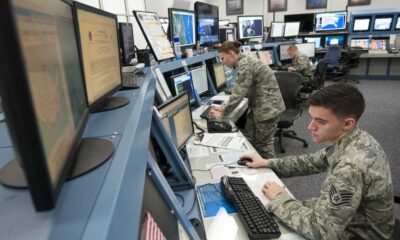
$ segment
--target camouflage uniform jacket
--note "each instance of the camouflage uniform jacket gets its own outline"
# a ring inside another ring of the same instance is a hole
[[[311,80],[312,74],[309,58],[307,56],[300,52],[298,52],[298,56],[294,58],[293,58],[292,62],[293,66],[295,69],[295,71],[301,74],[305,77]]]
[[[244,54],[240,54],[238,61],[235,67],[236,75],[236,80],[234,85],[231,90],[232,94],[228,102],[224,108],[224,115],[227,116],[238,106],[244,97],[249,98],[249,107],[253,113],[256,121],[264,121],[275,117],[285,110],[285,107],[280,90],[273,72],[269,67],[261,61]]]
[[[390,168],[385,153],[373,137],[366,132],[356,128],[335,144],[319,151],[314,154],[307,154],[299,156],[291,156],[280,159],[271,159],[271,168],[280,176],[286,177],[297,175],[307,175],[326,171],[327,175],[321,189],[319,198],[312,198],[304,201],[294,200],[286,192],[277,195],[275,199],[269,202],[267,208],[290,227],[307,238],[314,239],[390,239],[393,231],[394,223],[393,207],[394,203],[393,189]]]

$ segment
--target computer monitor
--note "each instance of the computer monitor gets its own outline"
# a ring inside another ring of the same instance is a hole
[[[189,95],[191,103],[192,102],[196,99],[193,85],[191,73],[189,72],[185,72],[177,75],[171,76],[171,80],[174,87],[175,96],[176,95],[178,95],[186,91]]]
[[[351,47],[360,47],[364,49],[369,49],[369,39],[351,39],[350,44]]]
[[[311,58],[315,57],[315,43],[313,42],[309,43],[300,43],[296,44],[298,51],[304,54],[308,57]]]
[[[398,16],[397,19],[395,27],[395,30],[400,30],[400,16]]]
[[[170,38],[172,40],[179,37],[180,46],[192,46],[196,44],[195,23],[195,16],[194,11],[179,9],[169,8],[169,19],[171,19],[171,23]]]
[[[263,23],[264,23],[262,15],[256,15],[252,16],[239,16],[237,17],[238,23],[238,27],[239,39],[243,39],[262,38],[263,36],[263,30],[264,26]]]
[[[284,22],[288,23],[289,22],[300,22],[300,27],[299,31],[304,33],[311,32],[314,30],[314,17],[315,17],[314,13],[305,14],[301,14],[285,15],[284,18]]]
[[[325,39],[325,43],[326,47],[328,47],[332,45],[336,45],[343,46],[344,42],[344,37],[343,35],[340,35],[336,36],[326,36]]]
[[[226,81],[225,70],[224,66],[222,63],[218,63],[213,65],[214,77],[214,82],[216,86],[217,90],[221,90],[226,84],[227,80]]]
[[[374,31],[389,31],[391,28],[392,23],[393,19],[393,16],[377,16],[375,17],[374,26]]]
[[[219,26],[228,26],[230,22],[230,20],[219,20]]]
[[[131,23],[120,23],[118,24],[119,28],[119,34],[120,44],[122,56],[122,63],[125,64],[130,64],[131,60],[135,57],[135,49],[133,32],[133,28]]]
[[[92,112],[104,111],[109,110],[123,106],[129,102],[128,98],[116,97],[109,97],[120,88],[122,84],[122,79],[120,55],[120,49],[118,39],[117,26],[118,28],[117,16],[108,12],[74,1],[74,6],[80,53],[82,61],[87,99]]]
[[[400,37],[396,37],[395,42],[395,47],[396,49],[400,49]]]
[[[277,37],[283,37],[284,35],[285,23],[283,22],[272,22],[271,24],[270,37],[276,38]]]
[[[2,174],[10,170],[7,166],[18,166],[22,174],[21,179],[25,177],[35,207],[37,211],[49,210],[55,207],[56,203],[64,182],[74,163],[74,158],[79,148],[80,138],[85,127],[88,114],[88,109],[85,94],[83,78],[75,32],[72,6],[64,1],[41,0],[33,4],[28,1],[4,1],[0,10],[3,25],[0,29],[0,43],[4,46],[0,60],[0,94],[2,98],[2,104],[17,160],[9,162],[2,170]],[[11,179],[1,175],[2,184],[11,185],[8,181],[18,177],[14,172],[10,171]]]
[[[335,12],[317,13],[315,14],[316,18],[315,29],[317,31],[331,31],[342,30],[346,29],[346,14],[348,14],[344,11],[340,11],[342,12]]]
[[[206,65],[202,65],[202,66],[190,69],[191,77],[192,75],[192,80],[194,87],[199,95],[204,93],[208,91],[208,85],[207,72]]]
[[[245,54],[250,56],[255,59],[258,59],[257,51],[249,51],[247,52],[242,52]]]
[[[291,58],[288,53],[288,51],[289,47],[293,44],[283,44],[279,45],[280,60],[282,61],[283,60],[287,60],[291,59]]]
[[[372,39],[370,43],[370,49],[375,50],[386,50],[386,48],[387,40],[385,39]]]
[[[178,95],[167,102],[163,104],[158,107],[158,111],[160,114],[162,122],[167,132],[170,136],[175,145],[179,150],[183,148],[185,144],[194,133],[194,131],[190,106],[189,96],[187,92],[185,92]]]
[[[163,29],[166,34],[168,32],[169,24],[169,19],[166,17],[159,17],[160,22]]]
[[[323,38],[319,37],[306,37],[304,38],[305,42],[309,43],[312,42],[316,43],[315,44],[316,49],[317,48],[321,48],[321,39]]]
[[[299,34],[300,22],[288,22],[286,23],[285,24],[284,37],[298,36],[297,35]]]
[[[355,17],[354,20],[353,27],[353,31],[356,32],[367,32],[371,29],[370,28],[371,17]]]
[[[141,29],[143,34],[153,53],[154,57],[156,61],[160,61],[173,58],[175,57],[174,52],[165,32],[158,17],[157,13],[141,11],[132,11]]]
[[[196,32],[197,38],[200,43],[204,45],[210,45],[219,42],[219,13],[218,6],[196,1],[194,5],[196,16],[196,27],[197,25]]]
[[[275,64],[273,50],[266,50],[264,51],[259,51],[258,53],[259,59],[265,63],[266,64],[270,65]]]

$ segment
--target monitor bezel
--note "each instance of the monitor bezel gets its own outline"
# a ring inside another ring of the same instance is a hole
[[[395,31],[396,30],[400,30],[400,25],[399,25],[398,29],[396,26],[399,24],[400,24],[400,15],[397,16],[396,24],[394,26]]]
[[[333,12],[329,12],[315,13],[315,17],[314,26],[315,32],[322,32],[337,31],[346,30],[347,24],[347,18],[348,12],[346,11],[331,11]],[[334,13],[344,13],[345,15],[344,23],[344,27],[343,28],[331,29],[323,29],[317,30],[317,26],[316,22],[317,22],[318,15],[325,14],[331,14]]]
[[[284,33],[284,37],[294,37],[299,35],[300,31],[301,22],[299,21],[295,22],[285,22]],[[298,23],[298,30],[296,35],[286,35],[286,28],[288,23]]]
[[[280,44],[279,47],[279,61],[286,61],[291,59],[293,58],[281,59],[281,46],[284,45],[286,46],[295,45],[294,43],[290,43],[286,44]]]
[[[194,37],[194,43],[192,44],[180,44],[181,47],[188,47],[195,46],[197,42],[196,25],[196,15],[194,11],[190,10],[181,9],[175,8],[168,8],[168,16],[169,22],[168,20],[169,26],[169,36],[171,41],[173,41],[173,15],[173,11],[178,11],[182,12],[191,13],[193,14],[193,19],[194,33],[193,31]]]
[[[262,49],[264,50],[259,50],[258,53],[260,56],[260,52],[270,52],[272,63],[271,62],[270,66],[272,65],[276,65],[275,56],[274,56],[275,54],[273,49]],[[259,61],[260,60],[266,64],[263,60],[259,57]]]
[[[175,53],[173,53],[173,56],[164,58],[158,58],[158,56],[156,55],[152,45],[148,37],[145,33],[144,29],[141,23],[138,19],[137,13],[151,13],[156,15],[160,24],[161,25],[158,15],[156,12],[146,11],[132,10],[133,14],[138,24],[145,39],[153,54],[153,56],[157,62],[158,62],[175,58]],[[167,34],[161,26],[161,27],[164,32],[167,39],[168,39],[168,35]],[[171,29],[169,28],[168,28],[169,30]],[[169,23],[170,25],[170,20]],[[171,48],[173,49],[172,46]]]
[[[134,39],[133,28],[133,24],[131,23],[123,22],[119,22],[118,25],[119,34],[120,48],[122,51],[122,57],[123,61],[122,64],[129,64],[125,58],[126,55],[125,50],[123,46],[123,39],[122,26],[125,25],[129,25],[132,29],[132,36]],[[130,61],[135,58],[136,51],[134,49],[132,59],[130,59]]]
[[[340,44],[337,44],[338,46],[343,47],[345,44],[346,37],[343,35],[328,35],[330,36],[325,36],[325,47],[328,47],[332,45],[327,45],[328,43],[327,38],[332,37],[342,37],[343,39],[342,44],[338,43]]]
[[[195,21],[196,38],[198,42],[200,42],[201,45],[212,45],[220,42],[219,29],[219,8],[218,6],[202,2],[196,1],[194,4],[194,8],[196,23]],[[217,21],[217,33],[218,39],[215,41],[201,42],[198,30],[199,26],[199,14],[197,9],[202,5],[206,5],[212,8],[216,8],[217,12],[218,12]]]
[[[9,132],[19,156],[19,163],[24,165],[24,173],[28,183],[33,203],[37,211],[42,211],[49,210],[55,207],[62,187],[68,175],[74,164],[74,160],[79,148],[80,141],[88,119],[89,111],[87,107],[79,123],[76,128],[77,129],[70,152],[66,159],[65,164],[61,172],[57,182],[53,185],[50,178],[47,166],[44,147],[41,140],[37,118],[36,118],[31,94],[29,86],[29,82],[23,56],[22,49],[19,44],[19,36],[16,23],[16,16],[12,10],[13,7],[10,0],[0,2],[0,20],[4,25],[0,30],[0,44],[3,53],[8,58],[0,58],[0,63],[3,67],[0,70],[1,75],[8,77],[0,78],[0,93],[2,97],[3,110],[6,116]],[[62,0],[61,2],[70,6],[73,28],[75,23],[72,3]],[[77,54],[79,57],[78,43],[76,40],[77,50]],[[78,59],[80,66],[82,68],[80,59]],[[74,33],[77,33],[75,28]]]
[[[177,146],[177,149],[180,150],[184,147],[190,138],[194,135],[195,131],[194,132],[193,122],[192,111],[190,111],[190,106],[191,104],[189,95],[190,94],[186,91],[177,95],[170,99],[166,102],[157,107],[158,112],[159,111],[171,104],[178,99],[184,95],[186,95],[188,100],[189,109],[191,122],[192,134],[192,135],[187,138],[182,144],[181,146]]]
[[[394,19],[394,15],[376,15],[374,18],[373,31],[381,32],[390,31],[391,31],[393,25]],[[380,19],[382,18],[391,18],[392,20],[388,29],[378,30],[380,29],[375,29],[375,25],[376,19]]]
[[[78,43],[79,55],[81,59],[81,66],[83,74],[84,83],[87,99],[89,105],[89,109],[92,111],[98,108],[98,106],[102,104],[108,97],[113,95],[116,92],[121,89],[122,85],[122,66],[120,49],[121,49],[119,36],[118,31],[118,24],[117,15],[101,10],[85,4],[75,1],[74,0],[73,4],[76,33]],[[88,99],[86,79],[85,74],[85,70],[83,62],[83,54],[80,35],[80,30],[78,18],[78,9],[91,12],[97,14],[107,17],[115,19],[115,22],[118,51],[120,68],[119,69],[120,81],[118,85],[111,89],[102,96],[94,101],[94,102],[90,104]]]
[[[262,15],[238,15],[237,18],[238,30],[237,28],[238,34],[238,39],[241,40],[245,40],[257,38],[263,38],[264,34],[264,16]],[[242,37],[241,38],[240,27],[240,18],[245,18],[248,17],[261,17],[262,28],[261,29],[261,34],[260,36]]]
[[[355,16],[353,19],[352,27],[352,31],[355,32],[369,32],[371,29],[372,17],[370,16]],[[362,20],[364,19],[369,19],[368,29],[366,30],[355,30],[354,27],[355,29],[355,24],[357,20]]]
[[[196,101],[196,97],[195,96],[193,80],[190,71],[185,71],[178,74],[173,75],[169,77],[171,86],[173,86],[173,90],[176,96],[181,95],[179,94],[178,94],[175,87],[175,83],[173,79],[177,77],[179,77],[188,74],[190,75],[190,80],[192,88],[193,93],[194,95],[194,99],[190,99],[190,95],[189,98],[191,104]]]
[[[315,36],[310,37],[306,36],[308,37],[304,37],[304,41],[306,41],[306,38],[310,38],[317,39],[318,38],[319,40],[319,47],[316,46],[316,49],[321,48],[322,48],[322,44],[323,46],[322,42],[323,38],[322,36],[319,37],[313,37]],[[305,42],[308,43],[310,42]]]
[[[315,58],[316,54],[316,43],[314,42],[307,42],[305,43],[298,43],[294,44],[298,47],[298,45],[302,45],[313,44],[314,46],[314,54],[311,56],[309,56],[303,52],[301,53],[305,54],[308,58]]]
[[[284,22],[295,22],[300,21],[300,27],[299,32],[301,33],[310,32],[314,31],[315,27],[315,13],[305,13],[303,14],[288,14],[284,15]],[[312,29],[309,31],[301,31],[304,30],[305,21],[301,21],[300,19],[295,21],[292,21],[288,19],[286,19],[294,16],[304,16],[305,19],[310,20],[309,17],[312,16],[311,23],[312,21]]]
[[[198,92],[199,95],[201,95],[209,91],[208,81],[207,70],[207,66],[205,64],[198,66],[189,68],[189,72],[191,73],[192,83],[194,88],[195,88],[193,78],[192,72],[190,71],[195,70],[202,68],[205,68],[206,74],[207,90],[203,92]]]
[[[225,73],[225,68],[223,63],[215,63],[212,65],[213,73],[213,82],[215,85],[215,89],[216,87],[217,91],[219,91],[225,87],[226,87],[227,83],[227,79]],[[225,82],[221,86],[217,86],[216,76],[215,72],[215,68],[220,66],[221,64],[224,69]]]
[[[271,22],[270,29],[270,37],[273,38],[282,38],[284,37],[285,25],[287,23],[283,22]],[[276,36],[272,35],[273,31],[273,27],[274,23],[280,23],[284,24],[283,28],[283,32],[282,36]]]

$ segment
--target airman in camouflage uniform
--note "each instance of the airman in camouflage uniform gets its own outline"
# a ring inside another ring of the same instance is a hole
[[[299,51],[298,50],[296,45],[291,45],[288,50],[289,55],[292,57],[292,66],[288,68],[289,71],[301,73],[303,77],[302,81],[303,83],[307,83],[311,81],[312,76],[312,72],[310,63],[309,59],[306,55]]]
[[[261,156],[268,158],[274,157],[274,135],[276,131],[276,127],[279,120],[279,114],[284,111],[285,107],[280,90],[273,72],[269,67],[261,61],[241,53],[239,49],[240,43],[225,42],[219,50],[219,54],[223,63],[230,67],[234,67],[236,74],[236,80],[234,85],[231,90],[232,94],[222,113],[222,117],[227,116],[238,106],[244,97],[249,98],[249,110],[247,114],[247,119],[244,131],[243,133],[250,142],[256,149]]]
[[[291,198],[285,190],[275,182],[267,182],[262,189],[264,193],[270,200],[266,208],[272,212],[282,221],[297,232],[309,239],[391,239],[394,226],[393,206],[394,202],[392,181],[390,167],[383,150],[377,141],[368,133],[359,129],[355,124],[365,108],[365,104],[361,94],[355,87],[344,83],[329,86],[316,93],[317,97],[311,96],[310,107],[310,113],[313,119],[309,126],[315,142],[331,142],[330,146],[313,154],[309,154],[266,160],[253,155],[245,155],[241,157],[250,157],[253,161],[247,165],[251,167],[270,167],[281,177],[308,175],[316,173],[327,172],[327,176],[322,186],[319,197],[301,201]],[[337,108],[349,102],[355,103],[342,111]],[[329,113],[337,120],[329,118]],[[353,94],[356,90],[360,95]],[[342,134],[337,137],[337,133]]]

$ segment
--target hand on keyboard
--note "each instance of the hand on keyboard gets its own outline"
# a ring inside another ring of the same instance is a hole
[[[221,119],[223,111],[223,108],[221,107],[215,106],[211,106],[209,113],[208,112],[208,117],[214,119]]]
[[[271,200],[275,199],[276,196],[281,193],[286,192],[285,188],[280,186],[278,183],[274,182],[266,182],[263,187],[262,190],[262,191],[267,198]]]

